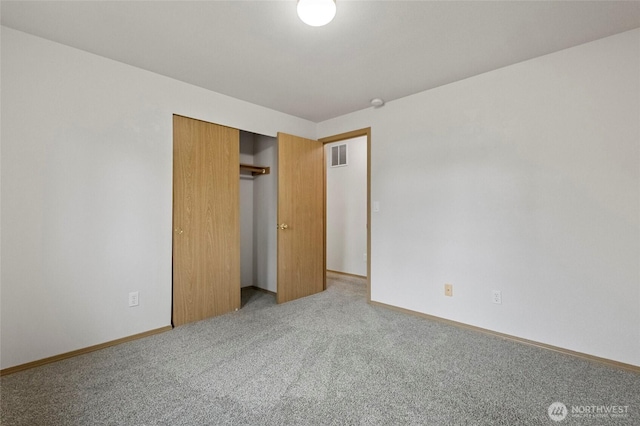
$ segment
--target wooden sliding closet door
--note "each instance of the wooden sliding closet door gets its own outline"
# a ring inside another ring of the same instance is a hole
[[[278,133],[278,219],[277,302],[282,303],[321,292],[325,287],[324,208],[324,148],[321,142],[281,133]]]
[[[240,244],[239,221],[239,130],[175,115],[174,114],[173,189],[173,301],[172,323],[176,326],[233,311],[240,307]]]

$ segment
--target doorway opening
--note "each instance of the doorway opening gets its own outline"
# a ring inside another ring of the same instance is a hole
[[[277,215],[277,138],[240,130],[239,144],[240,148],[240,164],[248,166],[240,168],[240,257],[241,273],[240,277],[241,293],[241,308],[263,293],[270,295],[274,304],[277,287],[277,236],[275,226]],[[249,165],[257,167],[252,169]],[[261,171],[261,167],[267,168]]]
[[[320,139],[325,148],[325,261],[327,273],[366,278],[367,284],[367,301],[371,300],[370,284],[371,277],[370,208],[370,127]]]

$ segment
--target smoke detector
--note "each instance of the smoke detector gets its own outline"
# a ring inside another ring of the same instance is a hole
[[[378,108],[384,105],[384,100],[380,98],[375,98],[370,101],[371,104],[374,108]]]

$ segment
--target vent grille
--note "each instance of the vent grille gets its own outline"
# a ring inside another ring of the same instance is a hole
[[[347,166],[347,144],[340,144],[342,145],[331,146],[331,167]]]

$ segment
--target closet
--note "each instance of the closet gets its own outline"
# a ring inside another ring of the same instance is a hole
[[[240,309],[240,287],[251,285],[276,292],[278,304],[319,292],[325,289],[324,229],[324,149],[320,142],[282,133],[276,138],[254,134],[223,126],[185,117],[174,115],[173,212],[173,290],[172,324],[176,326]]]
[[[253,286],[275,293],[277,292],[277,231],[276,227],[277,217],[277,138],[240,131],[240,209],[241,287]]]

